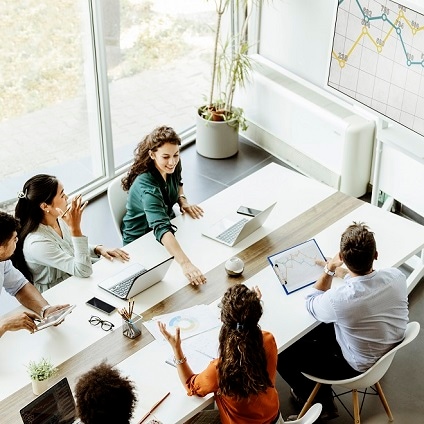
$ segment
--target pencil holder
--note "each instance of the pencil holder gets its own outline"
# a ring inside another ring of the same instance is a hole
[[[141,335],[142,333],[142,316],[137,314],[132,314],[132,319],[128,320],[124,318],[122,318],[122,322],[123,334],[127,337],[133,339]]]

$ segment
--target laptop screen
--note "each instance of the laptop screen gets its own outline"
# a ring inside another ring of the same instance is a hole
[[[24,424],[73,424],[76,420],[76,408],[74,399],[68,382],[66,378],[64,378],[52,387],[21,409],[20,413]]]

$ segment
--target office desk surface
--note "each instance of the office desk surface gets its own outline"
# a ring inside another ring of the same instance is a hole
[[[337,252],[340,233],[354,219],[366,221],[375,232],[380,254],[378,267],[398,265],[407,257],[422,249],[424,244],[424,227],[337,192],[323,185],[277,165],[269,165],[203,203],[205,217],[201,220],[193,220],[184,216],[176,217],[175,222],[178,227],[177,238],[192,261],[206,273],[208,284],[198,287],[187,285],[178,265],[174,263],[163,281],[136,297],[135,312],[141,312],[146,319],[161,313],[173,311],[197,304],[209,303],[220,297],[230,285],[240,282],[264,284],[271,281],[269,293],[266,285],[264,291],[271,302],[285,301],[292,305],[294,313],[299,314],[299,327],[290,327],[290,331],[274,323],[286,322],[288,318],[276,316],[275,320],[265,312],[264,323],[270,322],[268,329],[274,332],[280,350],[287,346],[315,325],[302,307],[304,291],[286,297],[276,282],[276,276],[269,273],[267,256],[316,236],[324,254],[330,256]],[[96,283],[125,266],[119,263],[102,260],[94,266],[93,276],[87,279],[72,277],[44,294],[50,303],[76,303],[77,307],[62,325],[31,335],[26,332],[7,333],[0,340],[0,374],[2,378],[0,393],[2,414],[10,418],[9,422],[19,422],[19,409],[33,398],[25,368],[29,360],[44,356],[51,358],[60,368],[58,379],[67,375],[72,387],[79,375],[104,359],[113,364],[119,363],[151,342],[153,337],[144,329],[142,338],[131,340],[125,338],[119,328],[110,333],[105,333],[99,328],[90,326],[87,319],[97,312],[84,304],[93,294],[122,308],[126,303],[98,288]],[[260,209],[276,200],[277,204],[264,226],[232,249],[201,236],[203,226],[208,225],[242,204]],[[139,261],[149,267],[168,255],[150,233],[126,247],[133,261]],[[242,276],[235,279],[227,276],[223,265],[227,259],[236,254],[245,261],[245,270]],[[99,316],[120,326],[120,316],[116,313],[109,317],[99,312]],[[189,404],[185,420],[194,414]],[[284,309],[277,304],[276,313]]]

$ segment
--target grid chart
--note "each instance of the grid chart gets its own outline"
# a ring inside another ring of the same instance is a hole
[[[385,116],[424,136],[424,15],[389,0],[338,0],[337,12],[328,80],[328,85]]]

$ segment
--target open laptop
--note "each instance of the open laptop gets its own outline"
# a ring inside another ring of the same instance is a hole
[[[163,279],[171,264],[174,257],[171,257],[149,269],[144,268],[141,264],[138,263],[132,264],[116,274],[99,283],[98,286],[122,299],[128,299],[149,288]]]
[[[82,422],[77,418],[75,401],[70,387],[67,378],[64,378],[20,410],[21,417],[24,424],[48,424],[52,423],[63,424],[76,424]]]
[[[262,226],[277,202],[275,202],[264,210],[252,218],[248,218],[236,213],[223,218],[202,233],[204,235],[228,246],[233,246]]]

